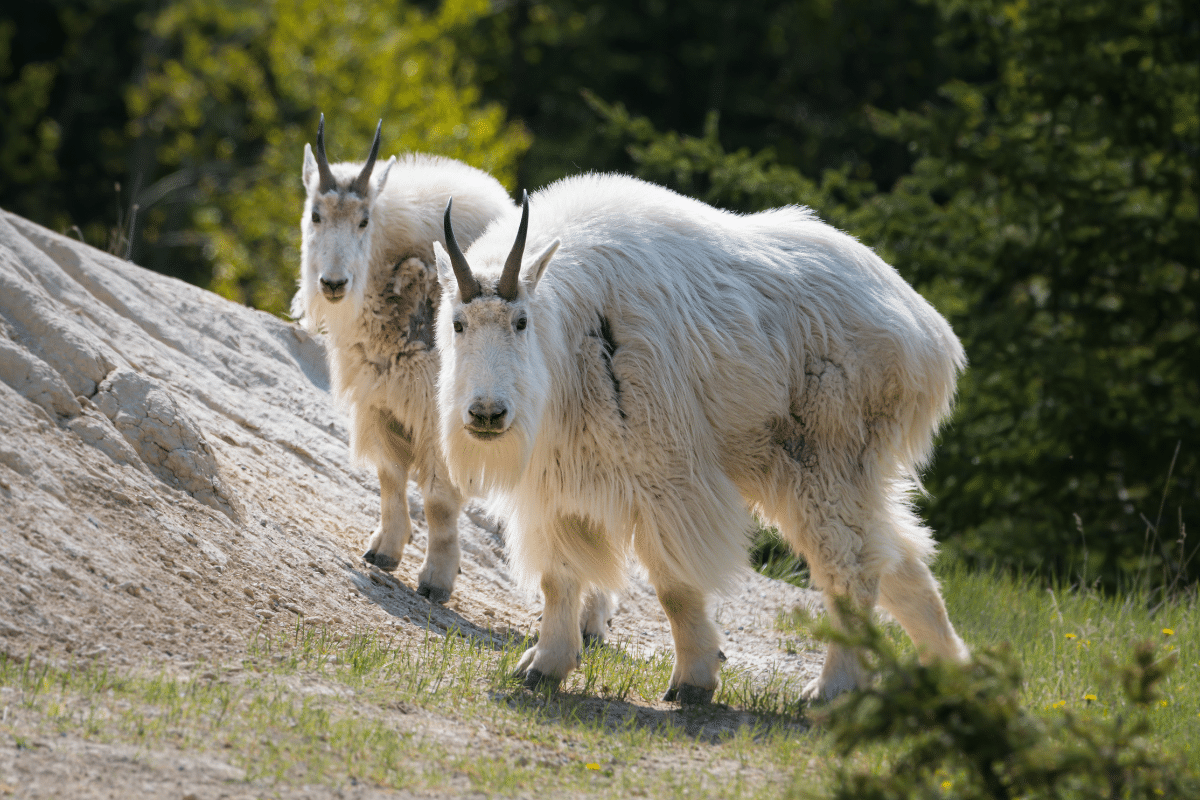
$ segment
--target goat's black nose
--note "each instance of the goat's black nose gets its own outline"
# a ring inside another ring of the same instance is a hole
[[[335,299],[343,297],[348,279],[341,279],[333,280],[321,277],[319,282],[322,292],[327,298]]]
[[[507,413],[507,408],[503,402],[495,400],[477,400],[469,406],[468,411],[474,428],[478,430],[486,430],[490,431],[502,429],[503,423]]]

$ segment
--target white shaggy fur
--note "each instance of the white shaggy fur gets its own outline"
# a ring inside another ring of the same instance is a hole
[[[668,696],[702,701],[711,695],[723,656],[705,601],[745,564],[751,509],[776,526],[808,564],[832,611],[840,598],[860,610],[882,603],[904,627],[926,657],[967,658],[966,647],[953,629],[929,568],[934,543],[906,500],[931,452],[933,434],[949,412],[965,353],[946,321],[870,249],[795,206],[740,217],[624,175],[588,175],[562,180],[530,198],[528,243],[516,296],[508,302],[497,295],[497,282],[518,226],[516,210],[496,220],[465,254],[483,295],[464,305],[448,254],[437,247],[437,270],[446,296],[437,320],[441,441],[447,465],[458,485],[491,494],[495,510],[506,517],[513,565],[546,595],[541,637],[520,663],[531,678],[563,679],[578,664],[580,591],[590,586],[619,587],[630,546],[645,567],[672,626],[677,658]],[[832,643],[822,673],[804,690],[810,699],[829,697],[858,685],[862,678],[855,653]],[[490,409],[492,429],[480,432],[480,408]]]
[[[433,242],[443,236],[441,219],[448,197],[454,195],[456,212],[461,212],[463,238],[472,241],[492,218],[514,207],[505,189],[489,174],[451,159],[418,154],[395,157],[374,169],[367,198],[350,188],[363,163],[330,164],[337,188],[321,193],[318,164],[307,144],[302,175],[307,192],[302,221],[302,264],[299,290],[292,301],[292,313],[309,330],[326,332],[334,393],[350,416],[352,454],[376,467],[381,485],[381,523],[369,538],[365,558],[383,569],[394,570],[412,533],[405,492],[410,469],[421,488],[430,537],[417,591],[440,602],[449,597],[459,570],[457,520],[464,499],[449,479],[437,446],[435,379],[439,367],[432,331],[441,293],[434,271]],[[332,302],[322,291],[321,281],[346,282],[343,296]]]

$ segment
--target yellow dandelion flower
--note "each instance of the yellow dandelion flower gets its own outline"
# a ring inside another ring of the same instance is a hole
[[[1094,694],[1085,694],[1083,698],[1087,701],[1096,701],[1098,697]]]
[[[586,769],[593,770],[599,770],[601,766],[597,763],[589,763],[585,765]]]
[[[1075,633],[1068,633],[1066,635],[1065,633],[1065,638],[1069,639],[1073,639],[1077,638]]]
[[[1059,709],[1065,707],[1067,701],[1063,700],[1054,702],[1051,706],[1052,709]]]
[[[948,780],[941,782],[941,787],[943,791],[949,790],[952,786],[952,782]]]
[[[1166,707],[1169,705],[1169,701],[1164,699],[1159,702],[1160,707]]]
[[[1174,635],[1174,630],[1171,628],[1163,628],[1161,632],[1165,635],[1170,636]]]

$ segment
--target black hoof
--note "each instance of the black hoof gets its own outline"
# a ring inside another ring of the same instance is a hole
[[[706,689],[688,684],[681,684],[678,689],[678,699],[681,706],[698,705],[706,705],[711,703],[714,693],[714,689]]]
[[[399,561],[395,558],[377,553],[375,550],[368,550],[362,557],[364,561],[375,566],[383,571],[390,572],[394,571],[399,565]]]
[[[528,669],[524,681],[524,686],[531,691],[540,692],[551,692],[556,691],[562,680],[548,675],[534,669]]]
[[[582,636],[583,645],[585,649],[589,649],[593,647],[603,646],[605,639],[601,636],[583,631]]]
[[[418,595],[426,598],[432,603],[443,605],[450,599],[451,591],[446,589],[438,588],[426,583],[420,583],[417,589]]]
[[[663,696],[662,700],[666,702],[678,701],[681,706],[694,706],[711,704],[715,689],[707,689],[684,683],[674,688],[669,688]]]

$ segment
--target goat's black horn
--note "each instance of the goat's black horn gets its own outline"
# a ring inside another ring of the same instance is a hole
[[[377,127],[369,156],[360,173],[350,187],[353,192],[364,198],[368,196],[370,177],[374,167],[380,146],[382,122],[381,118]]]
[[[318,193],[323,194],[336,188],[336,181],[331,171],[325,150],[323,134],[324,122],[323,112],[320,117],[316,143],[316,159],[320,177]]]
[[[451,217],[452,197],[447,202],[444,218],[444,230],[448,254],[458,283],[461,300],[465,305],[482,294],[481,286],[470,270],[469,265],[455,239],[452,228]]]
[[[504,266],[497,290],[500,297],[506,301],[511,302],[516,299],[519,275],[522,264],[528,226],[529,210],[528,193],[523,190],[522,215],[516,239]]]

